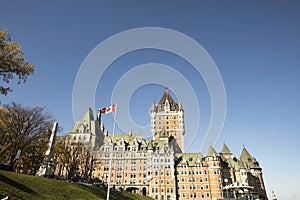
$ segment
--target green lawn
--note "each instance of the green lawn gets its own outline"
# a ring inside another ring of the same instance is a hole
[[[0,171],[0,199],[4,197],[10,193],[14,195],[12,199],[53,199],[57,200],[64,199],[73,200],[86,199],[90,200],[95,199],[106,199],[106,190],[100,187],[86,186],[74,183],[67,183],[63,181],[55,180],[26,175],[13,173],[10,172]],[[151,198],[137,195],[125,192],[111,192],[110,199],[117,200],[128,199],[137,200],[151,200]]]

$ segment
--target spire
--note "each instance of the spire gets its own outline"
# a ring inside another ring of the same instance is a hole
[[[174,100],[170,94],[168,88],[166,88],[164,93],[162,97],[159,102],[158,106],[160,109],[164,109],[165,104],[167,103],[170,108],[171,112],[172,111],[178,110],[178,105]]]
[[[222,150],[222,153],[225,154],[231,154],[231,152],[227,145],[224,143]]]
[[[180,100],[179,100],[178,104],[178,108],[181,112],[183,110],[182,105]]]
[[[94,120],[93,113],[92,109],[89,107],[87,111],[83,117],[82,121],[83,120],[84,122],[84,120],[88,122],[93,121]]]
[[[101,110],[99,108],[97,111],[97,119],[100,124],[101,121]]]
[[[277,200],[277,198],[274,191],[272,191],[272,200]]]
[[[208,156],[218,155],[217,154],[217,153],[215,149],[214,149],[212,145],[210,145],[207,155]]]
[[[150,111],[155,112],[156,110],[155,99],[153,99],[152,110]]]
[[[243,161],[248,161],[249,158],[252,159],[254,158],[252,156],[244,146],[240,157],[240,159]]]

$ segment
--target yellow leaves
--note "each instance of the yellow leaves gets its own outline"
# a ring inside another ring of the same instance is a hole
[[[11,79],[15,78],[15,76],[18,80],[19,84],[22,80],[24,83],[27,79],[29,75],[33,74],[34,70],[34,65],[28,62],[25,62],[24,57],[23,58],[24,53],[21,48],[19,44],[11,41],[10,36],[7,31],[6,29],[0,29],[0,80],[4,81],[5,83],[9,83]],[[1,93],[5,95],[10,91],[12,91],[9,87],[5,87],[0,85],[0,95]]]

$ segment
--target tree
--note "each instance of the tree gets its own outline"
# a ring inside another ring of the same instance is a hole
[[[86,180],[88,181],[90,178],[89,176],[90,174],[92,157],[87,147],[81,142],[76,142],[78,143],[75,143],[70,146],[65,146],[70,150],[68,150],[70,154],[69,159],[70,157],[68,164],[68,178],[71,179],[75,181],[79,179]]]
[[[50,131],[45,131],[37,141],[29,145],[21,158],[19,163],[18,164],[18,168],[16,168],[16,171],[32,175],[36,175],[37,172],[40,167],[42,162],[44,161],[45,153],[47,149],[48,146],[49,136],[51,133]]]
[[[28,107],[24,107],[20,104],[13,102],[13,103],[4,105],[0,110],[0,158],[0,162],[9,164],[13,166],[16,162],[15,158],[19,149],[21,152],[21,161],[26,162],[26,158],[25,157],[30,155],[32,156],[41,155],[35,152],[42,148],[36,148],[37,144],[45,146],[46,142],[49,137],[49,129],[53,125],[54,119],[52,115],[45,111],[45,109],[41,107],[30,108]]]
[[[20,45],[15,42],[12,42],[9,34],[6,29],[0,29],[0,78],[3,82],[0,86],[0,94],[7,95],[7,93],[12,91],[12,89],[6,85],[10,82],[10,81],[16,77],[17,77],[19,85],[22,81],[24,83],[27,79],[29,75],[33,74],[34,70],[34,65],[30,63],[25,61],[24,56],[23,58],[24,53],[21,49]]]

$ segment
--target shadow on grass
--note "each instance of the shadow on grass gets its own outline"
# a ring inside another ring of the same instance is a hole
[[[29,188],[24,185],[17,182],[7,177],[2,175],[1,173],[0,175],[0,180],[5,183],[14,187],[24,192],[35,195],[38,194],[35,191]]]
[[[133,194],[123,191],[124,192],[116,191],[112,191],[111,189],[110,195],[110,199],[113,200],[138,200],[142,198],[139,196],[134,196]],[[80,187],[99,197],[105,198],[106,199],[107,192],[107,188],[94,187],[88,186],[80,185]]]

